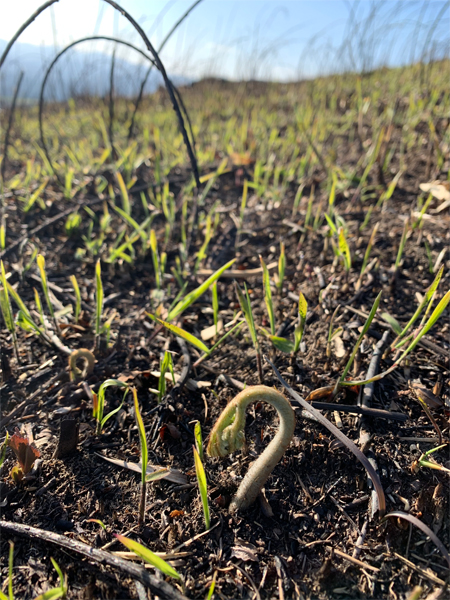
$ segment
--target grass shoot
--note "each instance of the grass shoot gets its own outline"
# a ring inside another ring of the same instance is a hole
[[[205,529],[208,530],[210,529],[210,515],[207,492],[207,485],[206,476],[202,461],[198,452],[195,446],[193,446],[194,461],[197,480],[201,499],[203,509],[205,524]]]

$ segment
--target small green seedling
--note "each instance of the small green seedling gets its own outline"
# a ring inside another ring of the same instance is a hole
[[[96,344],[98,349],[100,344],[101,322],[102,313],[103,307],[104,294],[102,282],[101,277],[101,264],[99,259],[96,264],[95,270],[96,288],[96,297],[95,330]]]
[[[358,290],[360,289],[362,279],[365,273],[373,246],[375,241],[376,234],[377,234],[380,222],[377,222],[374,227],[371,234],[364,256],[359,277],[355,285],[355,289]]]
[[[43,309],[39,294],[36,288],[33,288],[35,299],[35,303],[37,311],[38,311],[41,323],[41,324],[45,330],[46,328],[45,318],[44,316]]]
[[[417,220],[412,223],[411,227],[413,230],[419,227],[419,230],[422,226],[422,221],[427,209],[433,198],[433,196],[430,192],[427,199],[423,205],[418,217],[417,216]]]
[[[192,334],[191,334],[178,326],[160,319],[154,315],[146,313],[148,317],[163,326],[170,331],[203,352],[203,354],[194,364],[195,368],[197,366],[207,358],[212,355],[222,342],[236,330],[242,326],[243,322],[242,320],[237,323],[228,331],[209,349],[204,342]]]
[[[382,293],[381,291],[376,298],[368,317],[365,324],[355,345],[345,368],[335,387],[334,394],[336,394],[340,386],[346,384],[345,379],[352,365],[362,341],[364,336],[367,332],[374,318],[380,302]]]
[[[9,435],[8,430],[4,441],[0,447],[0,468],[1,468],[5,459],[8,445]]]
[[[148,461],[148,450],[145,430],[142,418],[140,413],[136,388],[132,389],[133,396],[135,416],[139,433],[141,456],[141,464],[142,468],[141,481],[141,494],[140,499],[138,521],[140,525],[144,525],[145,517],[146,493],[147,476],[146,473]]]
[[[285,246],[284,242],[280,242],[280,255],[278,263],[278,274],[275,281],[277,289],[279,294],[281,294],[283,284],[285,275],[286,258],[285,255]]]
[[[420,468],[425,468],[425,467],[444,472],[450,474],[450,469],[444,467],[432,459],[428,459],[429,455],[445,447],[448,444],[444,444],[429,450],[422,454],[420,458],[412,464],[412,472],[417,473]]]
[[[216,582],[217,575],[217,571],[215,571],[213,578],[213,580],[212,580],[206,597],[205,600],[211,600],[213,596]]]
[[[403,172],[400,170],[395,176],[391,183],[389,185],[386,191],[381,194],[379,199],[376,205],[377,209],[381,205],[383,205],[383,210],[388,200],[392,197],[392,196]]]
[[[403,230],[402,235],[399,246],[396,259],[393,268],[393,272],[391,280],[391,286],[394,287],[396,283],[397,279],[397,275],[401,262],[409,230],[409,219],[406,219]]]
[[[181,300],[170,310],[166,320],[169,323],[179,316],[194,302],[199,299],[220,276],[234,263],[236,259],[233,259],[227,263],[211,275],[204,283],[188,294]]]
[[[58,575],[60,582],[59,587],[48,590],[34,599],[37,600],[57,600],[61,598],[65,598],[67,594],[68,589],[67,584],[67,576],[64,576],[62,571],[59,566],[51,556],[50,559]]]
[[[218,296],[217,281],[215,281],[211,288],[212,292],[212,305],[214,322],[215,330],[215,335],[219,334],[218,333],[218,325],[219,305]]]
[[[78,323],[79,317],[81,313],[81,295],[79,286],[75,275],[71,275],[70,280],[72,284],[74,290],[76,302],[75,307],[75,323]]]
[[[0,290],[0,307],[6,327],[11,334],[16,361],[19,365],[19,357],[17,339],[11,306],[9,298],[7,281],[3,261],[1,261],[1,282],[3,287]]]
[[[0,600],[14,600],[13,587],[13,571],[14,549],[14,543],[10,542],[9,556],[8,565],[8,596],[0,590]]]
[[[175,385],[175,376],[173,366],[172,356],[170,352],[165,351],[164,356],[160,362],[160,374],[158,386],[158,398],[160,402],[166,393],[166,380],[165,375],[169,369],[172,377],[173,384]]]
[[[207,493],[207,484],[205,471],[197,449],[193,445],[194,460],[197,479],[198,484],[203,508],[205,522],[205,526],[206,530],[210,530],[210,516],[208,500]]]
[[[391,346],[393,349],[401,347],[410,337],[410,333],[414,324],[426,306],[427,306],[421,325],[423,325],[425,319],[432,306],[433,301],[444,271],[444,267],[442,265],[434,280],[426,292],[414,314],[404,328],[402,330],[397,322],[397,328],[392,321],[393,317],[391,317],[389,322],[398,335],[397,337]],[[398,328],[400,328],[401,332],[398,332]]]
[[[51,556],[50,559],[60,579],[60,586],[57,588],[53,588],[37,596],[34,600],[57,600],[61,598],[65,598],[68,590],[67,585],[67,579],[63,574],[59,566]],[[0,600],[14,600],[13,585],[13,571],[14,549],[14,543],[10,542],[8,565],[8,596],[0,589]],[[4,583],[3,587],[5,587]]]
[[[165,261],[162,254],[160,259],[159,255],[157,242],[155,230],[153,228],[150,233],[150,245],[155,276],[155,281],[157,289],[161,289],[162,279],[164,273]]]
[[[121,173],[117,170],[116,176],[119,186],[122,202],[122,208],[125,213],[129,216],[131,215],[131,211],[129,197],[127,188],[124,181]]]
[[[240,238],[243,226],[245,212],[248,194],[248,181],[246,178],[244,181],[243,190],[240,209],[239,224],[237,233],[236,238],[236,244],[235,242],[236,248],[239,244]]]
[[[399,342],[397,346],[410,344],[399,357],[395,359],[392,365],[385,371],[369,379],[360,381],[352,380],[348,381],[344,381],[358,348],[363,336],[367,331],[373,319],[378,306],[381,293],[378,295],[363,329],[343,375],[338,382],[335,389],[335,394],[340,386],[344,386],[363,385],[377,381],[383,378],[396,369],[434,325],[443,313],[450,301],[450,291],[448,291],[440,301],[427,321],[426,317],[430,308],[434,297],[434,292],[430,300],[429,305],[421,324],[417,331]]]
[[[45,259],[40,253],[36,259],[37,264],[40,272],[41,282],[42,287],[47,305],[49,311],[53,321],[56,333],[58,333],[59,328],[58,328],[52,303],[50,297],[49,290],[45,268]],[[41,315],[42,313],[42,307],[41,309]]]
[[[428,269],[429,273],[433,274],[434,272],[434,263],[430,247],[427,241],[425,239],[424,242],[428,263]]]
[[[298,317],[298,322],[294,330],[294,342],[286,338],[270,334],[263,328],[261,328],[262,332],[269,338],[276,349],[288,354],[292,354],[294,355],[298,353],[303,336],[306,322],[307,306],[307,302],[302,292],[299,294]]]
[[[333,171],[332,174],[332,184],[329,197],[328,204],[328,213],[331,218],[333,216],[334,208],[334,204],[336,195],[337,175],[335,171]]]
[[[260,260],[263,271],[263,282],[265,302],[269,318],[271,334],[273,337],[275,334],[275,323],[274,310],[272,298],[272,294],[270,286],[270,279],[269,272],[265,263],[261,255]]]
[[[115,537],[127,548],[139,556],[145,561],[162,572],[166,576],[176,579],[182,579],[179,573],[165,561],[146,547],[139,543],[123,535],[114,534]]]
[[[340,227],[338,231],[338,244],[339,252],[343,260],[345,271],[348,276],[349,271],[350,272],[352,264],[351,255],[350,249],[344,232],[344,228]]]
[[[119,411],[122,406],[129,389],[127,384],[118,380],[112,379],[108,379],[102,383],[97,394],[93,392],[94,403],[93,404],[93,417],[97,420],[96,434],[99,435],[107,421]],[[124,395],[121,403],[118,408],[115,409],[109,413],[104,417],[105,394],[107,388],[112,386],[122,388],[124,389]]]
[[[261,354],[259,342],[257,336],[249,294],[245,282],[244,284],[245,296],[237,282],[235,280],[235,287],[241,309],[244,315],[257,356],[257,365],[260,383],[263,384],[263,376]]]
[[[87,519],[87,522],[92,522],[96,523],[106,532],[107,530],[106,525],[99,519]]]
[[[194,428],[195,446],[198,452],[201,461],[205,460],[204,459],[203,448],[203,442],[202,438],[201,425],[199,421],[198,420],[195,424]]]
[[[297,191],[294,200],[292,212],[292,218],[296,218],[295,217],[297,213],[300,202],[305,185],[306,184],[302,183],[298,186]],[[306,226],[306,219],[305,221],[305,228]]]

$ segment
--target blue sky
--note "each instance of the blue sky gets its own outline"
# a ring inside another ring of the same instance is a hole
[[[216,76],[235,79],[250,78],[289,80],[345,69],[372,68],[384,63],[399,64],[420,59],[422,52],[429,56],[440,56],[448,50],[450,26],[449,3],[439,0],[308,0],[203,0],[180,27],[165,48],[161,57],[170,73],[189,77]],[[132,30],[127,21],[102,0],[60,0],[38,18],[17,41],[39,46],[56,46],[60,48],[81,37],[95,34],[114,35],[143,47],[138,35]],[[123,0],[119,3],[141,24],[156,48],[171,27],[193,2],[184,0]],[[0,23],[0,39],[8,40],[28,16],[42,4],[42,0],[20,0],[20,10],[3,7]],[[78,45],[78,51],[102,50],[102,43]],[[134,61],[141,60],[131,52],[125,58]]]

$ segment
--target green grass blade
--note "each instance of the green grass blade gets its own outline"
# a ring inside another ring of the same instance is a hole
[[[394,332],[398,335],[402,332],[402,330],[401,326],[397,320],[393,316],[386,312],[381,313],[381,318],[390,325]]]
[[[198,420],[195,424],[194,430],[195,444],[201,461],[205,460],[204,459],[203,448],[203,442],[202,438],[201,425],[199,421]]]
[[[295,348],[295,344],[286,338],[280,337],[274,335],[270,335],[269,337],[271,341],[275,348],[283,352],[288,354],[294,352]]]
[[[376,312],[380,303],[382,292],[380,292],[376,298],[368,317],[364,326],[356,343],[346,366],[342,375],[341,374],[340,383],[344,381],[347,374],[352,365],[357,352],[364,336],[367,332],[372,322]]]
[[[430,300],[437,289],[438,287],[443,274],[444,268],[443,264],[439,269],[438,273],[435,278],[429,289],[427,290],[426,295],[426,300],[430,302]]]
[[[298,352],[303,336],[306,322],[307,309],[308,307],[306,299],[301,291],[299,294],[299,301],[298,314],[299,321],[294,331],[294,340],[295,340],[293,352],[296,353]]]
[[[207,494],[207,485],[206,476],[202,462],[198,453],[194,445],[193,449],[195,465],[196,474],[201,498],[203,509],[205,522],[205,526],[206,530],[210,530],[210,515]]]
[[[331,215],[333,210],[334,205],[336,192],[337,179],[337,175],[333,170],[332,175],[332,185],[329,198],[329,203],[328,201],[329,207],[329,211]]]
[[[337,235],[338,232],[336,226],[333,221],[327,213],[324,213],[324,215],[329,227],[333,234]]]
[[[360,273],[360,277],[362,277],[363,276],[367,266],[371,252],[375,239],[376,234],[377,234],[380,222],[377,222],[374,227],[371,234],[365,253]]]
[[[394,268],[397,270],[400,264],[406,243],[407,235],[409,227],[409,219],[406,219],[398,251],[396,259]]]
[[[215,330],[216,336],[217,334],[218,322],[219,304],[218,299],[217,280],[212,286],[212,305],[214,320]]]
[[[433,326],[446,308],[450,301],[450,290],[444,296],[436,307],[429,319],[423,328],[415,338],[398,360],[396,364],[399,364],[414,348],[418,344],[420,340]]]
[[[241,321],[237,323],[225,334],[214,344],[209,351],[209,354],[211,354],[223,341],[237,329],[241,327],[245,321]]]
[[[75,311],[75,323],[77,323],[81,312],[81,295],[78,283],[75,275],[71,275],[70,278],[74,291],[76,300]]]
[[[135,416],[138,428],[140,441],[141,455],[142,474],[141,479],[142,483],[145,484],[146,478],[146,473],[148,462],[148,450],[144,424],[140,413],[138,401],[136,388],[132,388],[133,398],[134,404]]]
[[[215,573],[212,581],[209,588],[208,593],[205,600],[211,600],[214,593],[215,586],[216,582],[217,570]]]
[[[5,439],[0,448],[0,468],[2,466],[6,456],[6,452],[8,447],[9,434],[7,430]]]
[[[0,306],[4,321],[7,328],[10,333],[14,333],[14,322],[7,292],[4,288],[0,288]]]
[[[145,477],[145,480],[147,483],[157,481],[167,477],[169,475],[170,471],[170,470],[166,468],[162,468],[152,472],[153,473],[147,473]]]
[[[159,257],[157,243],[156,234],[154,230],[155,229],[151,229],[150,234],[150,239],[149,241],[152,254],[152,259],[154,268],[155,278],[156,285],[159,290],[161,285],[160,274],[160,270]]]
[[[127,548],[142,558],[142,559],[156,568],[166,575],[175,579],[182,579],[179,573],[165,561],[143,545],[122,535],[114,534],[117,539]]]
[[[9,556],[8,567],[8,592],[9,600],[14,600],[13,587],[13,570],[14,548],[14,543],[10,542]]]
[[[251,338],[256,350],[259,351],[259,345],[256,333],[252,310],[249,296],[247,288],[244,283],[245,293],[245,297],[237,282],[235,280],[235,287],[241,309],[244,314],[245,319],[250,333]]]
[[[339,250],[343,258],[346,272],[350,272],[352,262],[351,257],[350,249],[348,245],[347,239],[346,239],[343,227],[339,227],[338,240]]]
[[[122,204],[123,210],[129,217],[131,213],[128,191],[124,181],[121,173],[116,171],[116,176],[119,186],[122,200]]]
[[[173,368],[172,357],[169,351],[165,351],[164,356],[161,362],[160,367],[160,374],[158,387],[159,395],[159,401],[161,401],[164,396],[166,392],[166,380],[165,375],[168,370],[170,370],[172,377],[173,382],[175,385],[175,378]]]
[[[52,589],[47,591],[41,594],[34,599],[35,600],[57,600],[61,598],[66,594],[66,590],[64,589],[58,588],[54,588]]]
[[[423,310],[426,304],[431,302],[432,298],[438,287],[444,271],[444,266],[441,267],[435,278],[433,282],[427,291],[424,297],[420,303],[416,311],[407,324],[401,331],[398,335],[398,339],[403,338],[408,332]]]
[[[38,335],[42,335],[43,331],[39,328],[31,317],[20,309],[17,314],[16,319],[16,324],[24,330],[24,331],[37,333]]]
[[[46,301],[50,314],[54,320],[55,319],[53,307],[50,298],[48,285],[45,268],[45,259],[42,254],[38,254],[36,260],[40,273],[41,283]]]
[[[117,206],[113,206],[114,210],[123,218],[126,223],[130,225],[141,238],[144,243],[147,241],[147,235],[144,229],[150,224],[153,219],[153,215],[146,218],[140,226],[129,214],[127,214],[124,210]]]
[[[162,320],[149,313],[146,313],[151,319],[159,323],[165,327],[170,331],[207,354],[210,352],[209,348],[200,340],[195,336],[175,325]]]
[[[275,321],[273,305],[272,296],[270,285],[270,279],[269,272],[265,263],[261,255],[260,260],[263,271],[263,280],[265,303],[266,305],[270,323],[271,333],[273,335],[275,335]]]
[[[64,576],[61,569],[60,568],[56,561],[51,557],[50,558],[50,559],[57,573],[60,580],[60,586],[61,590],[64,590],[65,585]]]
[[[41,195],[49,180],[48,181],[48,177],[29,198],[24,207],[24,212],[27,213],[33,206],[37,200],[39,204],[43,205],[43,208],[45,208],[45,204],[43,202],[40,198]]]
[[[286,260],[285,253],[285,246],[284,242],[280,242],[280,255],[278,263],[278,276],[277,287],[280,293],[281,292],[283,284],[285,273]]]
[[[45,320],[42,305],[39,294],[36,288],[33,288],[34,292],[35,301],[36,307],[38,311],[40,317],[41,323],[45,330]]]
[[[101,420],[100,429],[101,430],[103,430],[104,426],[109,419],[113,416],[120,411],[123,405],[123,400],[122,402],[117,408],[113,410],[109,413]],[[125,396],[126,394],[128,392],[125,392]]]
[[[179,316],[194,302],[203,295],[212,284],[219,279],[220,276],[234,263],[236,259],[233,259],[227,263],[210,276],[206,281],[197,288],[191,292],[172,309],[167,317],[167,321],[169,322]]]
[[[113,410],[108,416],[103,419],[104,408],[105,402],[105,397],[106,389],[112,386],[122,388],[126,388],[125,395],[128,390],[128,385],[125,383],[115,379],[107,379],[101,384],[97,394],[97,404],[96,408],[93,412],[93,416],[97,421],[97,435],[101,432],[102,427],[109,417],[116,413],[121,408]],[[121,405],[122,407],[123,400]]]
[[[104,293],[103,288],[101,277],[101,263],[99,258],[96,264],[95,270],[96,288],[96,315],[95,334],[97,338],[100,334],[101,324],[101,320],[103,304]]]

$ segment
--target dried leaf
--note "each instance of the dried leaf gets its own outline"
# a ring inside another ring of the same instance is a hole
[[[201,331],[201,337],[203,341],[207,341],[215,337],[216,333],[216,329],[215,325],[213,325],[206,328]],[[223,328],[223,323],[222,319],[219,319],[217,325],[217,333],[219,333]]]
[[[122,460],[110,458],[102,455],[103,454],[96,453],[96,455],[105,460],[117,466],[128,469],[135,472],[140,473],[142,472],[142,467],[140,463],[132,463]],[[168,481],[182,485],[187,483],[187,479],[185,475],[179,471],[175,470],[169,470],[169,474],[164,478]],[[147,465],[146,473],[149,474],[153,473],[156,470],[160,470],[162,466],[157,466]]]
[[[334,338],[334,340],[335,356],[338,358],[342,358],[346,353],[345,347],[341,337],[338,336]]]
[[[30,472],[36,459],[40,457],[40,452],[30,444],[28,439],[20,436],[16,432],[9,440],[8,445],[13,451],[24,475]]]
[[[232,552],[231,556],[233,556],[240,560],[246,561],[259,562],[259,559],[256,553],[251,549],[247,547],[241,546],[232,546]]]
[[[419,186],[422,191],[426,193],[430,193],[439,200],[443,200],[450,201],[450,189],[449,182],[447,181],[442,182],[438,180],[427,183],[423,183]]]
[[[230,155],[231,160],[233,164],[233,165],[240,166],[250,165],[254,163],[255,159],[251,157],[250,153],[247,152],[243,153],[231,152]]]

